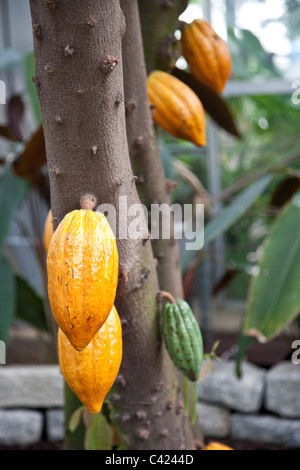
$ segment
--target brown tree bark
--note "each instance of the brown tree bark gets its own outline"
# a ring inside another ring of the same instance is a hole
[[[180,43],[175,39],[174,34],[175,30],[180,26],[178,18],[188,5],[188,0],[138,0],[140,9],[140,14],[144,43],[145,59],[148,74],[152,70],[157,68],[168,71],[172,70],[180,53]]]
[[[99,204],[113,204],[118,218],[120,214],[120,196],[126,196],[128,207],[139,202],[127,149],[121,44],[125,26],[124,18],[118,0],[30,0],[34,38],[36,73],[35,81],[40,101],[45,138],[51,195],[51,205],[56,227],[67,212],[79,208],[80,197],[86,193],[94,194]],[[120,276],[116,300],[116,304],[123,326],[123,360],[114,393],[111,397],[112,418],[120,432],[126,449],[177,449],[192,448],[192,444],[188,442],[184,428],[185,418],[175,370],[168,357],[160,337],[159,318],[157,304],[158,282],[151,245],[148,241],[117,238],[120,263]]]
[[[124,92],[125,91],[126,118],[128,145],[134,173],[137,178],[137,186],[141,201],[150,209],[151,204],[166,204],[170,207],[170,198],[167,188],[167,182],[165,176],[159,148],[153,125],[153,121],[148,99],[147,86],[147,74],[144,56],[144,52],[138,5],[137,0],[121,0],[121,6],[124,12],[127,24],[123,40]],[[157,267],[160,289],[171,292],[175,298],[183,298],[183,292],[178,243],[174,238],[168,239],[160,238],[152,241],[153,251],[158,263]]]
[[[177,23],[178,16],[185,8],[188,2],[179,0],[167,8],[155,0],[150,0],[140,5],[140,11],[143,16],[144,24],[150,24],[153,17],[153,9],[149,8],[150,3],[158,15],[158,8],[160,13],[155,20],[155,24],[160,23],[159,27],[154,30],[150,38],[145,34],[143,40],[139,9],[137,0],[121,0],[120,4],[125,16],[127,26],[123,39],[123,64],[127,135],[129,151],[134,173],[138,180],[137,188],[141,200],[148,208],[155,203],[171,206],[171,200],[165,175],[148,99],[147,86],[147,73],[144,55],[144,49],[148,49],[149,39],[151,44],[159,44],[159,39],[154,34],[158,32],[166,34],[167,28],[174,29]],[[169,292],[176,298],[183,298],[183,285],[178,241],[173,238],[169,239],[151,240],[154,254],[157,260],[157,271],[160,290]],[[201,442],[203,436],[197,422],[191,429],[187,422],[186,432],[191,443],[193,433],[195,441]],[[179,373],[179,380],[182,385],[182,378]],[[148,60],[150,67],[150,56]],[[148,13],[148,22],[146,19]]]

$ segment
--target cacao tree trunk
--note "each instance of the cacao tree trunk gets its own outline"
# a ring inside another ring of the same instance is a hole
[[[159,148],[153,125],[151,110],[149,105],[147,89],[147,75],[144,57],[143,44],[138,5],[137,0],[121,0],[121,6],[125,15],[127,26],[123,40],[123,58],[127,135],[130,156],[134,173],[137,179],[137,187],[141,201],[150,209],[151,204],[170,205],[170,197]],[[160,238],[152,241],[153,252],[157,262],[157,269],[160,289],[170,292],[176,298],[183,298],[183,292],[178,243],[173,237],[174,228],[172,225],[170,239]]]
[[[136,188],[127,147],[122,60],[122,39],[125,29],[124,17],[118,0],[30,0],[33,30],[36,73],[35,80],[41,107],[51,191],[51,205],[55,228],[67,212],[79,208],[80,197],[86,193],[92,193],[100,204],[110,204],[116,209],[117,221],[124,211],[124,206],[120,207],[120,197],[127,197],[127,208],[140,202]],[[120,373],[110,400],[111,418],[119,431],[126,449],[191,449],[195,446],[186,433],[181,390],[178,386],[177,374],[168,357],[160,336],[159,314],[157,305],[158,279],[151,244],[147,239],[122,238],[117,234],[120,274],[116,302],[123,326],[123,358]],[[129,217],[127,221],[127,228],[134,219]]]

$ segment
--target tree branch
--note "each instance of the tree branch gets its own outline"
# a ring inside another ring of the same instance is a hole
[[[129,152],[134,172],[142,182],[137,186],[142,203],[149,208],[152,203],[170,205],[170,198],[159,149],[154,130],[147,90],[147,75],[144,56],[141,30],[137,0],[121,0],[121,6],[124,12],[128,24],[123,40],[124,83],[125,99],[127,106],[126,122]],[[178,244],[176,240],[168,240],[162,239],[152,241],[154,255],[158,261],[157,268],[160,288],[171,293],[177,298],[182,298],[183,293]],[[129,107],[129,103],[135,103],[134,108]]]

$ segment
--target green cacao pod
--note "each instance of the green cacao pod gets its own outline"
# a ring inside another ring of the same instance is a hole
[[[171,359],[174,364],[185,377],[191,381],[197,381],[199,376],[203,357],[203,342],[201,332],[197,321],[188,303],[182,299],[178,299],[175,303],[165,302],[162,314],[162,332],[164,341],[168,352]]]

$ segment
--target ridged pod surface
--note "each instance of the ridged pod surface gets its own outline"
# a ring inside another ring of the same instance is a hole
[[[211,441],[213,442],[209,442],[202,450],[235,450],[230,447],[224,444],[217,442]]]
[[[118,279],[118,252],[115,237],[107,220],[103,214],[89,210],[76,210],[67,214],[56,229],[50,243],[47,257],[48,291],[49,299],[53,314],[58,325],[63,331],[75,349],[82,350],[87,346],[106,320],[114,304]]]
[[[118,374],[122,359],[122,330],[119,316],[115,307],[113,307],[107,319],[101,328],[86,348],[82,351],[76,351],[60,328],[58,331],[58,354],[60,367],[64,378],[70,388],[90,413],[96,413],[100,412],[105,398],[113,384]]]
[[[197,321],[187,302],[179,298],[175,303],[166,302],[163,308],[162,319],[162,331],[165,344],[170,357],[174,364],[180,371],[181,373],[191,381],[197,381],[199,376],[203,357],[203,342],[201,332]]]
[[[156,70],[149,74],[147,82],[149,100],[151,105],[153,105],[153,118],[156,124],[175,137],[183,139],[191,142],[198,146],[203,146],[206,144],[205,125],[205,115],[203,106],[198,97],[190,87],[172,75],[162,71]]]
[[[48,213],[46,218],[44,228],[43,239],[44,247],[47,254],[49,246],[53,235],[53,228],[52,217],[52,213],[51,208]]]
[[[221,93],[223,91],[231,72],[232,63],[230,51],[225,41],[220,37],[217,34],[209,23],[201,19],[197,19],[183,28],[181,39],[182,53],[188,64],[192,73],[197,79],[211,88],[217,93]]]

